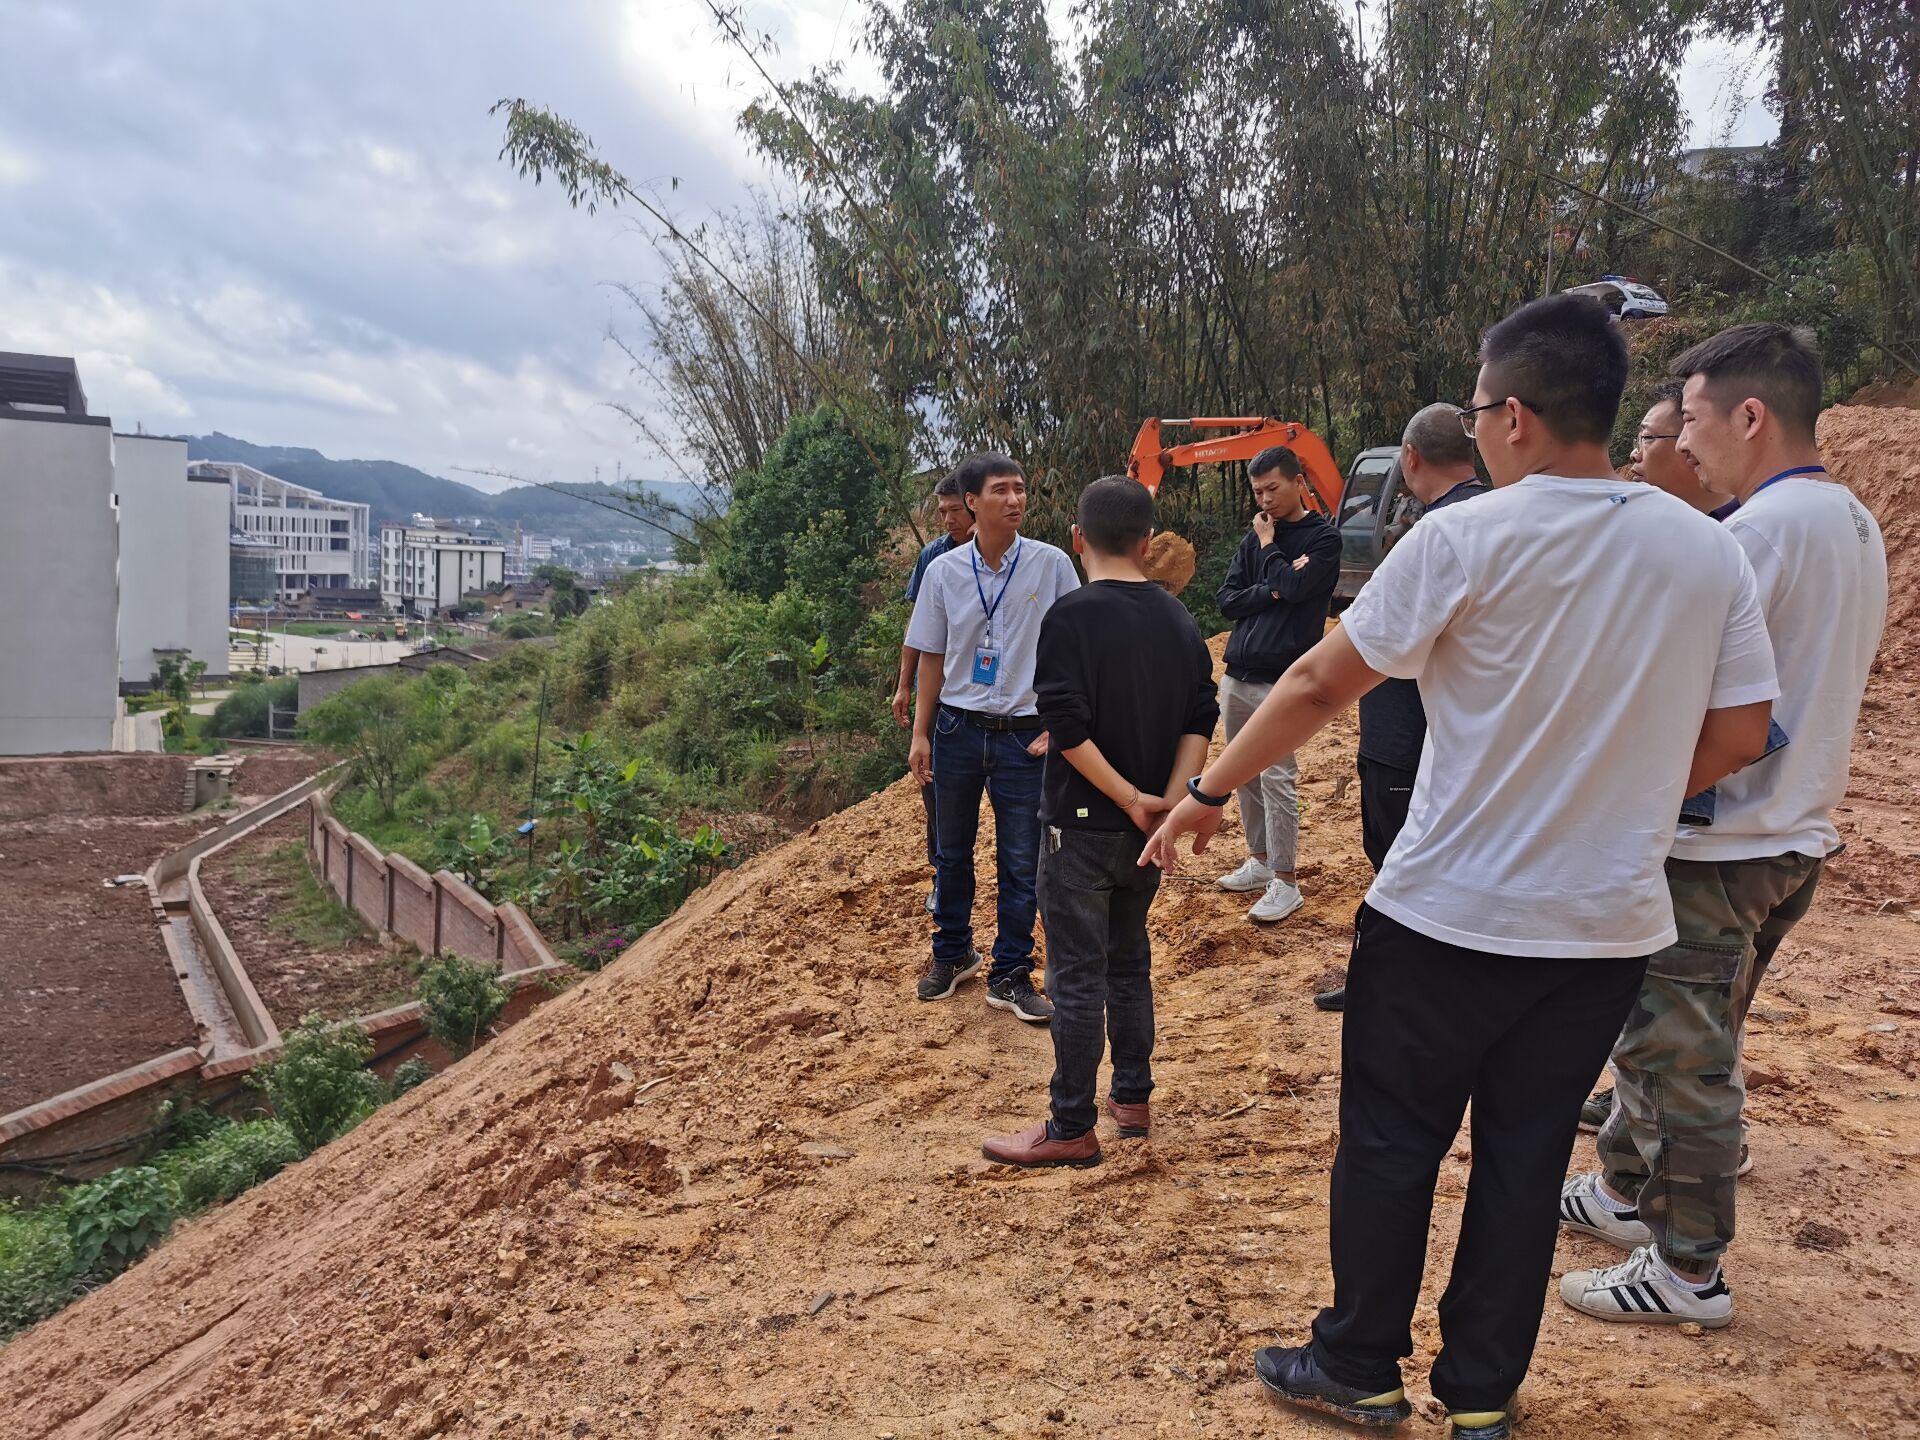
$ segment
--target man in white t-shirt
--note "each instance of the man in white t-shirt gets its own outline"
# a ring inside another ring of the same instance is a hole
[[[1681,826],[1666,868],[1679,939],[1655,956],[1613,1055],[1615,1102],[1597,1141],[1602,1172],[1575,1176],[1562,1189],[1561,1223],[1632,1252],[1622,1265],[1564,1275],[1560,1292],[1569,1306],[1601,1319],[1725,1326],[1735,1307],[1720,1262],[1734,1234],[1736,1178],[1741,1162],[1744,1090],[1739,1061],[1747,1008],[1772,955],[1812,902],[1824,860],[1840,847],[1830,812],[1845,792],[1853,731],[1887,609],[1887,563],[1879,526],[1858,499],[1826,475],[1814,438],[1823,385],[1812,336],[1769,323],[1733,327],[1679,356],[1672,370],[1684,378],[1679,445],[1707,487],[1739,502],[1725,526],[1752,564],[1782,687],[1775,713],[1789,740],[1783,748],[1717,785],[1710,826]]]
[[[1148,843],[1153,863],[1171,866],[1178,835],[1211,838],[1227,793],[1389,676],[1418,679],[1429,727],[1407,819],[1370,890],[1349,969],[1343,1036],[1340,1135],[1329,1200],[1334,1302],[1315,1320],[1312,1345],[1257,1351],[1255,1371],[1280,1396],[1367,1424],[1391,1424],[1408,1413],[1397,1362],[1410,1352],[1437,1171],[1472,1100],[1474,1157],[1431,1384],[1462,1438],[1502,1440],[1535,1343],[1555,1239],[1553,1207],[1583,1097],[1639,990],[1647,958],[1676,938],[1663,870],[1683,798],[1760,755],[1777,686],[1750,566],[1725,530],[1668,495],[1615,477],[1606,447],[1628,371],[1625,343],[1598,301],[1560,294],[1525,306],[1486,333],[1473,403],[1461,413],[1496,489],[1472,504],[1428,514],[1390,553],[1332,634],[1296,663]]]

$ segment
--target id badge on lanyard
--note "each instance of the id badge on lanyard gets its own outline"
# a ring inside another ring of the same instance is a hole
[[[986,620],[984,643],[973,652],[972,682],[988,689],[996,684],[1000,670],[1001,654],[995,645],[993,627],[995,615],[1015,576],[1024,542],[1017,540],[1006,576],[990,604],[987,600],[981,580],[977,546],[971,558],[977,590]]]

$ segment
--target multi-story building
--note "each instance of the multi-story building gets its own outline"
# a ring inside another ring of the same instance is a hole
[[[374,585],[369,505],[335,500],[313,489],[287,482],[243,463],[199,461],[192,466],[196,474],[221,477],[230,485],[231,527],[275,545],[278,589],[281,599],[291,599],[310,590],[365,589]]]
[[[119,525],[114,486],[114,441],[109,418],[89,415],[77,368],[70,358],[0,353],[0,516],[0,642],[0,755],[111,749],[118,683]]]
[[[383,524],[380,534],[380,588],[383,600],[389,607],[423,617],[460,602],[463,596],[504,582],[506,549],[501,543],[460,530]]]
[[[229,564],[228,491],[220,478],[191,473],[185,440],[115,434],[113,438],[115,487],[119,511],[119,677],[122,690],[147,689],[164,656],[173,655],[207,664],[206,678],[219,679],[228,675]]]

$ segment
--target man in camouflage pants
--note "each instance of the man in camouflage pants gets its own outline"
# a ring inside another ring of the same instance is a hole
[[[1742,1149],[1742,1039],[1752,997],[1786,934],[1809,910],[1825,860],[1841,846],[1829,812],[1845,791],[1852,733],[1887,609],[1886,559],[1878,525],[1854,496],[1826,477],[1813,436],[1823,386],[1809,335],[1773,324],[1731,328],[1679,357],[1673,371],[1684,378],[1679,445],[1707,487],[1736,497],[1740,507],[1726,522],[1752,566],[1783,692],[1773,711],[1789,742],[1716,786],[1711,819],[1682,820],[1666,870],[1678,940],[1650,961],[1642,988],[1614,1050],[1615,1101],[1597,1142],[1602,1172],[1573,1176],[1561,1191],[1560,1223],[1633,1252],[1623,1265],[1565,1274],[1560,1294],[1572,1308],[1600,1319],[1723,1327],[1733,1319],[1733,1301],[1720,1262],[1735,1232],[1735,1190]]]

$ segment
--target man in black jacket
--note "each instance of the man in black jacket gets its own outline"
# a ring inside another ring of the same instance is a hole
[[[1405,822],[1426,735],[1426,717],[1416,680],[1388,678],[1360,700],[1358,758],[1364,851],[1376,874]],[[1406,425],[1399,460],[1403,484],[1428,513],[1487,492],[1489,488],[1477,475],[1473,443],[1460,426],[1458,406],[1438,402],[1421,409]],[[1313,1001],[1322,1011],[1344,1009],[1345,985],[1316,994]]]
[[[1249,464],[1249,479],[1258,510],[1217,595],[1220,612],[1234,622],[1219,694],[1227,740],[1232,740],[1292,663],[1321,640],[1339,573],[1341,542],[1336,527],[1307,508],[1304,469],[1296,455],[1285,447],[1270,447]],[[1230,892],[1263,892],[1248,913],[1251,920],[1271,922],[1285,918],[1302,904],[1295,871],[1298,815],[1295,759],[1289,754],[1237,790],[1249,859],[1216,883]]]

